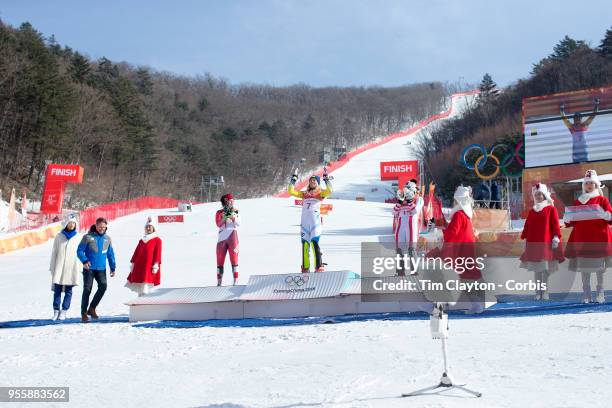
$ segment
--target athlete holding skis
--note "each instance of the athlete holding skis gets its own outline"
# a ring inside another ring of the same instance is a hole
[[[297,191],[294,186],[298,179],[298,169],[293,173],[288,189],[288,193],[292,196],[302,199],[301,230],[302,258],[302,265],[301,269],[302,273],[310,273],[310,249],[312,245],[315,258],[315,272],[323,272],[324,268],[321,251],[319,245],[319,241],[322,230],[320,208],[322,200],[327,197],[332,193],[332,187],[326,168],[324,168],[323,177],[326,186],[324,191],[320,189],[320,179],[317,175],[312,175],[309,180],[307,189],[304,191]]]

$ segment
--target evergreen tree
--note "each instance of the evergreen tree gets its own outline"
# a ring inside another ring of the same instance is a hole
[[[583,40],[577,41],[566,35],[558,44],[554,46],[553,51],[549,58],[554,61],[564,61],[568,59],[573,53],[581,47],[587,46]]]
[[[612,60],[612,28],[607,30],[604,38],[602,39],[600,44],[597,50],[600,55],[609,60]]]
[[[61,47],[57,42],[54,34],[52,34],[48,39],[47,41],[49,48],[53,54],[58,55],[60,55],[62,50],[61,51]]]
[[[490,74],[485,73],[479,87],[480,92],[479,99],[482,103],[487,103],[499,93],[497,88],[497,84],[493,80]]]
[[[72,78],[79,83],[83,83],[87,81],[91,72],[91,67],[89,62],[84,56],[77,52],[75,52],[70,62],[69,71]]]
[[[141,67],[136,72],[136,84],[139,91],[141,93],[144,95],[151,95],[153,90],[153,83],[150,72],[147,68]]]

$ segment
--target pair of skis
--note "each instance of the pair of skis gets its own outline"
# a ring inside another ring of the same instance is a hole
[[[326,165],[323,169],[323,173],[322,176],[323,180],[330,180],[330,181],[334,179],[334,177],[329,175],[328,172]],[[292,178],[295,178],[296,182],[299,178],[300,171],[299,167],[295,167],[295,169],[293,173]]]

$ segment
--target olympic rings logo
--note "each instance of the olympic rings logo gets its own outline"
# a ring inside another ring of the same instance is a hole
[[[472,170],[481,180],[491,180],[498,176],[500,172],[509,177],[519,177],[522,173],[524,163],[524,149],[522,149],[524,144],[523,139],[514,147],[504,143],[495,144],[487,153],[485,146],[480,144],[472,144],[463,149],[461,156],[462,163],[468,170]],[[468,164],[468,156],[473,150],[478,150],[480,154],[472,165]],[[491,164],[495,167],[491,174],[481,174],[487,163]],[[513,173],[508,170],[509,166],[515,161],[519,164],[520,169]],[[496,149],[501,155],[501,160],[495,153]]]
[[[298,276],[287,276],[285,279],[285,283],[289,286],[301,286],[307,283],[310,277],[306,276],[296,275]]]

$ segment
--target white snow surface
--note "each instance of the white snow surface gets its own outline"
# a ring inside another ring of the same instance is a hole
[[[430,339],[428,320],[375,320],[338,323],[247,327],[229,324],[179,328],[168,325],[149,327],[127,323],[125,302],[135,296],[123,286],[128,273],[129,259],[141,235],[147,215],[172,214],[175,210],[143,212],[111,222],[108,233],[113,239],[118,268],[98,309],[104,319],[94,324],[78,323],[81,288],[76,286],[67,323],[45,322],[52,314],[49,265],[50,243],[0,256],[0,322],[22,321],[35,327],[0,328],[0,386],[70,386],[70,403],[56,406],[95,407],[405,407],[607,407],[612,373],[612,320],[609,313],[598,313],[521,317],[461,319],[452,321],[449,348],[452,373],[460,380],[485,394],[478,400],[451,390],[443,395],[400,399],[399,394],[436,383],[442,371],[439,341]],[[368,196],[369,202],[354,201],[354,195],[382,185],[378,179],[378,161],[409,158],[401,150],[411,135],[363,154],[335,173],[336,198],[327,201],[335,206],[331,215],[326,216],[321,244],[329,270],[360,270],[360,242],[390,239],[391,230],[391,205],[378,202],[383,194]],[[245,284],[249,275],[297,272],[300,266],[299,223],[300,208],[293,206],[293,199],[265,198],[236,201],[242,217],[240,233],[240,281]],[[183,224],[161,224],[159,233],[163,240],[162,287],[206,286],[215,284],[216,204],[196,205]]]

